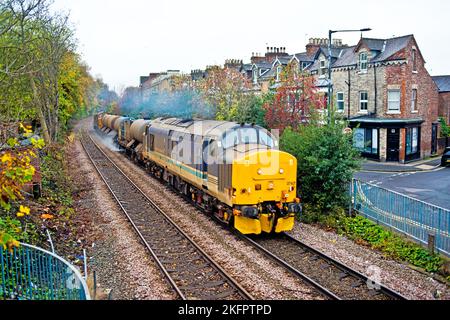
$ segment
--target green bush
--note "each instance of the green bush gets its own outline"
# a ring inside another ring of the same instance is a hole
[[[0,233],[6,237],[10,237],[15,240],[26,243],[33,244],[37,244],[41,239],[38,231],[36,226],[33,222],[28,219],[24,221],[20,221],[12,218],[8,216],[3,216],[5,217],[0,217]]]
[[[349,186],[355,171],[359,169],[361,164],[361,160],[360,153],[352,146],[352,135],[343,133],[347,124],[339,122],[333,125],[324,126],[313,122],[309,125],[300,127],[297,131],[290,129],[285,130],[281,138],[281,149],[295,156],[298,160],[298,179],[299,191],[304,203],[310,204],[318,208],[323,212],[327,212],[331,209],[337,207],[346,207],[349,200]]]

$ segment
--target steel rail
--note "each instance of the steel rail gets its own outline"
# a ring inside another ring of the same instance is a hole
[[[242,235],[242,238],[249,242],[266,255],[278,263],[284,266],[296,275],[300,277],[313,286],[319,291],[331,299],[336,300],[351,300],[347,297],[343,297],[338,294],[331,291],[312,277],[307,275],[303,272],[299,271],[296,267],[288,263],[275,252],[274,252],[260,244],[256,241],[247,236]],[[285,233],[280,235],[283,237],[307,252],[328,264],[333,266],[343,273],[343,279],[349,276],[357,280],[367,283],[370,279],[364,275],[354,270],[319,251],[309,246],[287,234]],[[382,294],[391,300],[408,300],[404,296],[382,285],[378,284],[379,290],[373,291],[377,293]]]
[[[175,228],[176,231],[194,247],[201,256],[209,263],[212,268],[216,270],[221,277],[226,280],[229,285],[235,290],[237,295],[241,296],[245,300],[255,300],[252,296],[230,276],[203,250],[183,231],[179,228],[177,224],[160,209],[135,183],[110,159],[89,134],[87,135],[91,143],[122,177],[126,179],[146,200],[150,206]],[[121,202],[96,163],[86,146],[82,137],[81,142],[83,147],[90,160],[94,166],[107,187],[133,227],[135,231],[144,244],[147,249],[170,284],[174,289],[179,297],[183,300],[188,300],[188,299],[182,289],[177,285],[175,281],[150,245],[147,240]]]
[[[275,254],[265,248],[252,239],[247,236],[240,234],[235,233],[240,237],[249,243],[278,264],[287,269],[296,276],[300,278],[306,282],[313,287],[322,294],[328,298],[332,300],[342,300],[342,299],[307,275],[294,267],[287,262],[280,258]]]
[[[343,300],[345,299],[329,290],[311,277],[296,268],[278,256],[277,254],[270,251],[259,244],[254,240],[235,231],[236,236],[241,238],[255,247],[268,257],[313,287],[323,295],[332,300]],[[334,266],[343,272],[359,280],[366,282],[370,279],[357,271],[356,271],[315,249],[310,247],[298,240],[285,233],[284,232],[283,236],[294,242],[300,247],[321,258],[325,261]],[[384,286],[380,286],[380,292],[382,293],[391,299],[398,300],[408,300],[400,294]],[[196,208],[204,213],[204,209],[194,203],[186,196],[179,197],[185,200]],[[212,219],[216,221],[221,227],[225,227],[223,223],[217,219]],[[180,196],[173,188],[169,186],[174,195]]]
[[[370,279],[366,276],[359,272],[347,266],[333,258],[315,249],[301,241],[295,238],[288,234],[284,233],[283,236],[300,246],[302,248],[319,257],[325,261],[333,265],[337,268],[353,277],[363,281],[367,283]],[[384,286],[378,283],[379,288],[377,291],[381,293],[394,300],[407,300],[407,298],[403,296],[399,293]]]

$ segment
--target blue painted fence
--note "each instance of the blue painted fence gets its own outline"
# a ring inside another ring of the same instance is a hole
[[[15,249],[11,252],[0,246],[0,300],[90,300],[89,292],[86,284],[79,271],[66,261],[52,253],[36,247],[30,246],[22,243],[20,247]]]
[[[377,223],[393,229],[408,236],[424,245],[428,246],[430,235],[435,237],[435,248],[441,253],[450,257],[450,211],[398,193],[364,182],[355,179],[353,182],[353,189],[354,209],[363,216]]]

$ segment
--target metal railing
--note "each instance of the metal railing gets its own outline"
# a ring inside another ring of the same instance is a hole
[[[420,243],[432,249],[436,249],[442,254],[450,257],[450,211],[401,194],[396,192],[354,179],[353,182],[353,189],[354,209],[361,215],[377,223],[388,227],[407,236]]]
[[[11,252],[0,246],[0,300],[90,300],[90,296],[86,283],[78,270],[69,263],[60,257],[48,251],[29,245],[21,244],[19,248],[15,248]]]

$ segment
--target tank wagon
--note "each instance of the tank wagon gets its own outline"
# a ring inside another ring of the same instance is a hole
[[[297,196],[297,160],[294,156],[278,150],[278,141],[270,132],[258,126],[228,122],[204,120],[200,121],[169,118],[161,118],[153,120],[136,120],[105,115],[105,127],[118,132],[118,143],[133,160],[142,164],[148,172],[171,185],[177,191],[190,199],[210,214],[244,234],[279,233],[293,230],[295,217],[302,209],[300,200]]]

